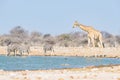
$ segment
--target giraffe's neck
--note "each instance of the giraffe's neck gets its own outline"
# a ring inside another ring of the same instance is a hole
[[[79,24],[79,27],[83,30],[88,33],[90,32],[89,27],[86,26],[82,24]]]

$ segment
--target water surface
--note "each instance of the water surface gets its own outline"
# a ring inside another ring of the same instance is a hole
[[[70,68],[78,68],[90,66],[108,65],[111,64],[120,64],[120,57],[119,59],[113,58],[92,58],[76,57],[72,57],[56,56],[28,56],[24,57],[16,56],[0,56],[0,69],[7,70],[39,70],[54,69]]]

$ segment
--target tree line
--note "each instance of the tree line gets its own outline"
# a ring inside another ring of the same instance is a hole
[[[0,35],[0,46],[7,46],[11,41],[11,43],[22,44],[26,44],[32,46],[43,46],[45,44],[50,44],[55,46],[70,47],[83,47],[87,46],[87,34],[84,32],[79,32],[81,31],[75,32],[65,33],[58,35],[55,36],[50,34],[43,34],[40,32],[35,31],[31,32],[28,32],[30,31],[24,29],[24,28],[20,26],[18,26],[14,27],[14,28],[10,30],[8,34],[4,34]],[[101,32],[103,36],[103,41],[105,45],[105,47],[115,47],[120,46],[120,35],[113,35],[105,31],[101,31]]]

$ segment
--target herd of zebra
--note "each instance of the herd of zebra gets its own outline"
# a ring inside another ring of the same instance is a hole
[[[13,44],[9,44],[11,45],[8,45],[7,50],[7,56],[10,56],[12,52],[14,55],[15,56],[22,56],[24,54],[22,53],[27,53],[28,56],[30,52],[30,46],[24,44],[24,45]],[[48,51],[54,52],[53,45],[47,44],[46,43],[43,47],[44,54],[45,53]]]

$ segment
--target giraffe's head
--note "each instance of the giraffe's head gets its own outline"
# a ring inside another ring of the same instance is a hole
[[[78,25],[79,27],[79,24],[76,20],[73,25],[73,28],[77,27]]]

